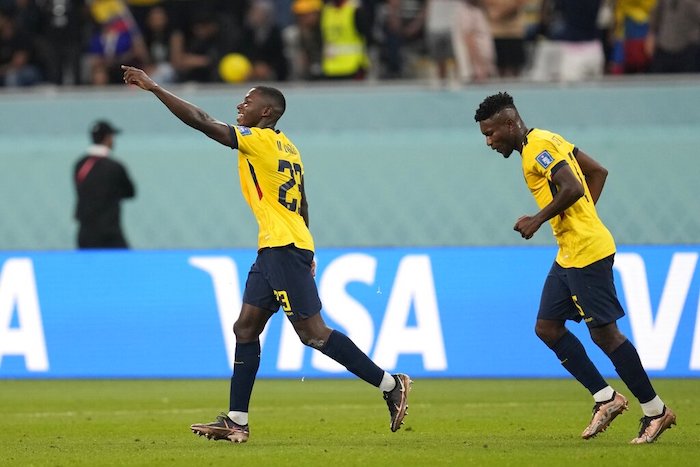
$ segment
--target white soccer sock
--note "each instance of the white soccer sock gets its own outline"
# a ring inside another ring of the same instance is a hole
[[[384,374],[381,383],[380,381],[379,389],[383,391],[383,392],[387,392],[392,390],[395,388],[396,384],[394,377],[387,372],[384,372]]]
[[[604,388],[593,394],[594,402],[604,402],[609,400],[613,398],[614,392],[615,392],[612,387],[608,385]]]
[[[657,416],[662,414],[665,406],[663,402],[658,395],[655,398],[648,402],[640,404],[644,415],[650,417]]]
[[[234,411],[229,411],[227,416],[237,424],[240,425],[247,425],[248,423],[248,413],[246,412]]]

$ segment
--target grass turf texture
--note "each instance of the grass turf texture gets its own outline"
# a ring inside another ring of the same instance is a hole
[[[632,446],[627,443],[638,433],[639,406],[619,380],[613,382],[630,400],[630,410],[621,415],[606,432],[587,442],[578,436],[589,421],[592,398],[573,380],[416,380],[409,401],[409,414],[401,431],[390,433],[388,413],[379,391],[357,380],[257,380],[251,407],[251,440],[241,445],[197,437],[188,430],[191,423],[210,421],[227,406],[228,380],[0,380],[0,465],[43,466],[104,465],[183,466],[228,465],[255,466],[403,465],[554,466],[568,465],[647,466],[697,465],[700,453],[700,379],[655,379],[655,388],[678,415],[678,424],[652,445]]]

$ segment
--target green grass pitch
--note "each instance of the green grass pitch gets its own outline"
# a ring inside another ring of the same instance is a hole
[[[390,433],[388,412],[378,390],[358,380],[257,380],[251,407],[251,440],[241,445],[197,437],[188,430],[191,423],[212,421],[227,405],[229,380],[0,380],[0,466],[138,465],[143,466],[327,466],[346,465],[369,466],[430,466],[445,465],[504,466],[700,466],[700,379],[660,379],[653,381],[658,392],[678,414],[678,425],[665,433],[656,444],[637,446],[627,444],[637,433],[641,409],[620,381],[613,382],[630,400],[630,408],[597,438],[585,442],[579,436],[589,419],[592,399],[573,379],[522,380],[438,379],[415,380],[409,401],[409,413],[400,432]]]

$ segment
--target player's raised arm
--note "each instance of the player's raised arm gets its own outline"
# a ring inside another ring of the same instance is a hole
[[[574,153],[578,163],[585,177],[586,183],[589,189],[594,205],[598,201],[603,189],[608,173],[607,169],[581,150],[579,149]]]
[[[160,86],[154,81],[142,70],[134,67],[122,65],[121,67],[124,72],[123,79],[126,84],[134,85],[144,90],[152,92],[171,112],[183,122],[189,126],[202,132],[210,138],[224,145],[231,147],[235,142],[227,124],[213,118],[201,109],[193,104],[179,97]]]

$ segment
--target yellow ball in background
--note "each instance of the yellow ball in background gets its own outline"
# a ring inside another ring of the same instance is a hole
[[[220,76],[223,81],[231,83],[239,83],[245,81],[251,72],[252,66],[248,58],[241,54],[235,53],[231,53],[226,55],[220,60],[218,68]]]

